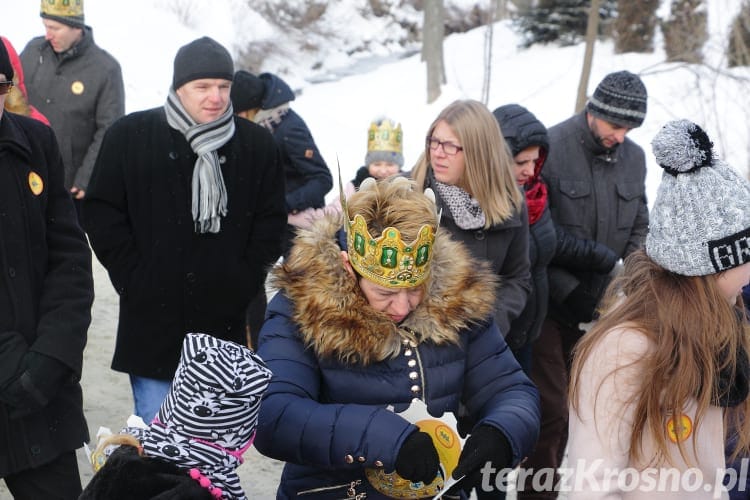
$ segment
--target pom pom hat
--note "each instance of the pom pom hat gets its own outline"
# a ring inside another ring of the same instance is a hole
[[[676,120],[667,123],[653,139],[652,148],[657,162],[664,170],[650,218],[650,224],[645,246],[647,254],[657,263],[668,270],[681,275],[692,276],[715,274],[750,262],[750,183],[725,162],[715,157],[709,137],[699,126],[687,120]]]

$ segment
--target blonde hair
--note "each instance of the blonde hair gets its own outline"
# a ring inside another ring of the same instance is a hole
[[[634,395],[626,404],[635,406],[628,454],[632,461],[639,462],[643,459],[671,462],[667,438],[663,429],[665,414],[679,417],[690,402],[695,400],[697,407],[693,429],[700,429],[700,422],[709,406],[716,403],[718,374],[722,371],[734,373],[738,363],[738,350],[743,348],[748,352],[748,328],[741,297],[734,306],[726,301],[716,282],[718,275],[688,277],[668,271],[657,264],[641,249],[630,255],[625,262],[624,271],[608,288],[603,300],[602,315],[594,326],[575,347],[570,386],[570,404],[577,413],[580,406],[579,389],[582,367],[599,341],[613,329],[624,324],[632,325],[647,338],[652,347],[645,357],[636,361],[642,368],[642,377],[636,383]],[[750,419],[744,418],[750,410],[750,397],[726,411],[727,427],[737,431],[738,441],[733,457],[747,453],[750,449]],[[647,430],[654,441],[656,457],[642,457],[643,438]],[[684,461],[688,464],[682,442],[676,444]],[[696,449],[696,432],[692,434],[693,454]]]
[[[429,127],[427,137],[431,137],[438,123],[445,122],[457,137],[463,149],[465,169],[458,185],[478,201],[486,218],[486,228],[505,221],[522,208],[524,198],[515,181],[513,170],[513,160],[497,121],[484,104],[474,100],[458,100],[445,107]],[[425,143],[425,149],[412,171],[412,177],[419,186],[424,186],[430,165],[430,147]]]
[[[375,182],[373,187],[362,189],[351,195],[346,204],[350,221],[357,213],[364,218],[371,235],[380,235],[385,228],[392,227],[398,229],[402,236],[403,241],[410,242],[417,238],[421,227],[426,224],[432,226],[433,230],[437,230],[437,214],[434,202],[424,194],[414,181],[398,176],[392,176],[385,179]]]

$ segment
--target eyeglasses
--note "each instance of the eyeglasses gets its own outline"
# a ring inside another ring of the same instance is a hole
[[[11,81],[0,81],[0,95],[4,95],[8,93],[13,86],[13,82]]]
[[[438,148],[442,146],[443,152],[447,155],[453,156],[464,149],[464,148],[451,142],[441,141],[435,138],[431,137],[426,137],[426,144],[429,149],[436,152]]]

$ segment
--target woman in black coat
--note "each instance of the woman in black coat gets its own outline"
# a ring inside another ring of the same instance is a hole
[[[54,133],[49,127],[33,119],[2,111],[13,72],[6,50],[0,43],[0,451],[0,474],[14,498],[75,499],[82,492],[75,452],[89,437],[83,411],[80,378],[94,292],[89,247],[79,226],[70,196],[63,184],[64,170]]]
[[[581,265],[588,269],[595,266],[607,273],[615,264],[617,257],[609,248],[594,241],[576,238],[555,225],[551,217],[547,201],[547,188],[540,175],[549,149],[547,129],[530,111],[518,104],[508,104],[497,108],[493,111],[515,163],[514,169],[516,180],[524,192],[529,215],[529,257],[532,280],[532,288],[525,307],[518,318],[512,322],[506,341],[513,351],[524,370],[530,374],[531,362],[531,345],[539,336],[542,324],[547,312],[549,289],[546,267],[552,262],[569,266]]]

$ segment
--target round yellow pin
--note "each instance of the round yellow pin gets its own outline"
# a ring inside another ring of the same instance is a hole
[[[34,195],[40,195],[44,188],[43,180],[37,173],[32,171],[28,176],[28,182],[30,189]]]

